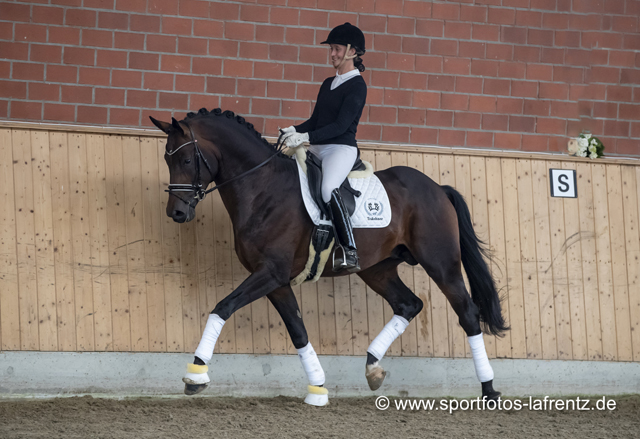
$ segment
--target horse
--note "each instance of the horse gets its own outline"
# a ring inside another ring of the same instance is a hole
[[[309,253],[309,245],[314,225],[308,215],[301,196],[297,166],[294,160],[282,152],[282,145],[269,143],[242,117],[218,108],[190,113],[181,121],[162,122],[151,117],[153,124],[168,135],[165,156],[170,173],[166,214],[178,223],[193,220],[197,203],[208,193],[217,189],[232,222],[237,256],[250,275],[233,291],[218,303],[210,314],[193,362],[188,364],[185,378],[185,393],[189,395],[201,392],[210,382],[206,363],[211,359],[216,340],[225,321],[237,310],[266,295],[282,318],[309,379],[307,403],[321,406],[328,402],[323,370],[308,337],[290,282],[304,269]],[[509,329],[502,315],[500,299],[486,261],[490,259],[486,247],[474,231],[468,207],[462,195],[451,186],[440,186],[424,174],[412,168],[396,166],[375,173],[387,191],[393,215],[390,225],[383,228],[354,229],[354,234],[359,252],[361,269],[357,274],[371,289],[383,297],[393,309],[394,316],[368,348],[364,375],[372,391],[381,386],[386,373],[379,363],[388,348],[423,307],[423,303],[401,280],[398,273],[398,264],[420,265],[443,292],[456,314],[470,344],[476,373],[481,385],[483,398],[497,399],[501,393],[493,389],[493,371],[489,363],[482,337],[483,333],[500,336]],[[347,272],[336,272],[327,264],[321,276],[345,276]],[[466,290],[462,272],[462,265],[467,274],[471,295]]]

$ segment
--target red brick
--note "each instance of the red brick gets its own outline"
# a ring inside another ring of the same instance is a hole
[[[126,97],[126,105],[129,107],[139,107],[156,108],[157,104],[157,100],[158,94],[156,91],[134,90],[128,90]]]
[[[505,133],[495,133],[494,140],[494,147],[501,149],[521,149],[522,136],[521,134]]]
[[[82,5],[86,8],[95,9],[113,9],[114,7],[114,0],[84,0]]]
[[[209,17],[209,2],[205,1],[189,0],[180,0],[178,10],[178,14],[182,16],[186,16],[198,18],[205,18]]]
[[[29,84],[28,90],[29,98],[30,100],[47,101],[60,101],[60,86],[56,84],[50,84],[39,82],[33,82]]]
[[[0,16],[4,18],[1,19],[15,22],[29,22],[31,18],[30,5],[26,4],[22,4],[3,2],[5,3],[0,3]]]
[[[582,47],[589,48],[604,48],[621,49],[623,39],[621,34],[610,33],[602,32],[582,32],[581,43]]]
[[[130,17],[130,30],[134,31],[152,33],[156,33],[160,31],[161,17],[157,16],[139,15],[133,15],[133,13]]]
[[[632,122],[631,125],[631,137],[640,138],[640,122]]]
[[[554,64],[564,64],[564,49],[554,49],[545,47],[542,50],[541,62],[545,63]]]
[[[298,49],[296,46],[286,45],[275,45],[273,44],[269,46],[269,58],[273,60],[285,61],[292,62],[298,62]]]
[[[44,114],[43,119],[46,120],[73,122],[75,121],[75,105],[65,105],[49,103],[44,103]]]
[[[478,94],[482,93],[482,89],[483,79],[481,78],[466,77],[458,76],[456,78],[455,91],[459,93],[471,93]]]
[[[572,100],[587,99],[600,100],[606,100],[606,86],[603,84],[589,84],[585,85],[577,84],[571,84],[570,86],[569,99]]]
[[[226,76],[237,77],[253,77],[253,63],[249,61],[226,59],[224,62],[223,74]]]
[[[511,81],[507,80],[495,79],[489,78],[485,78],[484,82],[483,93],[493,95],[510,95],[510,86]]]
[[[398,87],[399,79],[399,73],[391,71],[383,71],[375,70],[372,74],[371,85],[375,86],[384,87],[390,87],[394,88]]]
[[[426,89],[427,83],[427,75],[418,73],[410,73],[402,72],[400,75],[400,88],[407,88],[413,90],[417,90]]]
[[[26,99],[27,93],[26,82],[10,81],[0,81],[0,97],[4,98],[21,99]]]
[[[636,139],[617,139],[616,144],[616,153],[620,154],[636,156],[640,155],[640,140]]]
[[[396,123],[397,117],[397,109],[392,107],[383,107],[371,106],[369,109],[369,121],[371,122],[385,124],[392,124]]]
[[[506,78],[518,78],[525,79],[525,70],[526,64],[522,63],[508,62],[503,62],[499,64],[498,76]]]
[[[125,70],[112,70],[112,79],[111,84],[113,87],[140,88],[142,83],[142,73],[133,71]]]
[[[170,17],[162,16],[162,30],[163,34],[186,35],[192,35],[192,20],[190,19]]]
[[[403,34],[414,35],[416,27],[415,19],[411,18],[387,17],[387,33],[392,34]]]
[[[513,46],[509,45],[491,44],[487,44],[486,51],[486,58],[490,59],[505,60],[513,60]]]
[[[203,75],[220,75],[222,71],[222,60],[214,58],[202,57],[194,57],[192,60],[192,69],[191,73]]]
[[[394,70],[405,71],[413,71],[415,68],[415,55],[407,54],[389,53],[387,56],[387,60],[388,66]]]
[[[402,51],[406,53],[429,54],[429,39],[425,38],[409,37],[404,37],[402,44]]]
[[[78,68],[73,66],[53,65],[48,65],[46,71],[46,82],[54,82],[75,83],[77,82]]]
[[[426,125],[430,126],[449,127],[453,126],[453,111],[443,111],[427,109]]]
[[[244,79],[237,79],[237,95],[249,96],[262,97],[266,96],[266,81],[262,80]]]
[[[270,18],[270,22],[274,24],[280,24],[290,26],[295,26],[299,24],[300,18],[300,10],[295,8],[271,8]]]
[[[628,137],[630,132],[630,126],[629,122],[622,121],[606,120],[604,123],[604,134],[608,136],[624,137]]]
[[[158,107],[161,108],[184,110],[188,109],[188,95],[180,93],[159,93],[159,102]]]
[[[28,24],[16,23],[14,26],[14,37],[15,41],[24,42],[47,42],[47,26],[34,24]]]
[[[429,75],[428,82],[428,90],[454,91],[455,87],[455,78],[451,76],[445,75]]]
[[[110,70],[102,68],[93,68],[81,67],[79,70],[79,78],[78,82],[82,84],[91,84],[95,85],[108,86],[110,81]]]
[[[553,13],[543,13],[543,20],[542,27],[546,28],[557,29],[565,29],[569,28],[569,14]]]
[[[454,127],[460,128],[471,129],[480,129],[481,119],[481,113],[455,112],[454,117]]]
[[[448,21],[445,23],[444,34],[445,38],[463,39],[467,40],[471,38],[471,24],[467,23],[452,22]]]
[[[68,26],[91,27],[95,27],[97,19],[97,16],[95,11],[84,9],[67,9],[65,15],[65,24]]]
[[[624,39],[623,46],[624,49],[633,50],[640,50],[640,35],[624,35]]]
[[[41,102],[37,102],[11,101],[11,111],[10,115],[11,119],[26,120],[42,120],[42,108],[43,104]]]
[[[459,41],[458,56],[468,58],[484,58],[486,50],[486,43],[471,42],[463,41]]]
[[[627,102],[632,102],[633,87],[607,85],[606,88],[606,98],[608,101]]]
[[[398,111],[398,123],[401,124],[420,125],[424,125],[426,120],[426,110],[413,109],[403,108],[399,108]]]
[[[547,30],[532,29],[528,29],[528,35],[527,40],[529,45],[544,46],[554,46],[554,35],[553,31]]]
[[[290,82],[267,81],[267,95],[268,97],[288,99],[295,99],[295,87],[292,86]]]
[[[109,29],[128,30],[129,26],[129,15],[124,13],[106,12],[100,12],[98,19],[98,27],[100,28]]]
[[[617,51],[611,50],[613,51],[609,51],[609,65],[615,66],[628,67],[634,67],[636,54],[633,52],[621,51]],[[32,48],[33,51],[33,45]]]
[[[173,85],[174,75],[165,73],[158,73],[146,72],[144,76],[144,88],[148,89],[157,90],[173,90]]]
[[[390,142],[403,143],[408,143],[410,136],[410,128],[402,126],[382,126],[382,141]]]
[[[469,98],[466,94],[455,94],[443,93],[441,97],[441,109],[458,110],[468,110]]]
[[[610,118],[615,119],[618,115],[618,103],[599,102],[595,102],[593,109],[593,116],[595,117]]]
[[[254,67],[255,72],[254,77],[258,77],[266,79],[283,79],[283,72],[284,68],[283,64],[278,64],[271,62],[267,62],[263,63],[259,62],[255,62]],[[316,95],[317,93],[317,86],[316,88]],[[315,100],[315,94],[314,97]]]
[[[109,31],[105,31],[89,29],[82,29],[82,45],[86,47],[87,46],[94,46],[110,48],[113,47],[113,32]]]
[[[193,25],[193,35],[198,36],[213,38],[223,38],[224,32],[224,22],[220,21],[206,20],[194,20]]]
[[[116,10],[142,13],[146,13],[147,0],[116,0]]]
[[[492,76],[494,77],[498,75],[499,63],[495,61],[485,60],[481,60],[471,59],[471,74],[474,75],[487,77],[488,76]]]
[[[102,125],[107,124],[108,118],[108,110],[106,107],[94,106],[78,106],[77,117],[77,122],[84,123],[89,123]]]
[[[412,92],[405,90],[396,90],[386,89],[384,95],[384,101],[385,105],[396,106],[410,106],[411,102]]]
[[[522,132],[535,132],[535,127],[536,117],[529,117],[515,116],[511,115],[509,118],[509,131]]]
[[[441,73],[443,70],[443,57],[437,56],[416,56],[416,71],[428,73]]]
[[[457,130],[447,130],[439,129],[439,145],[450,146],[461,146],[465,145],[465,132]]]
[[[429,92],[425,92],[413,91],[413,97],[412,106],[417,108],[421,108],[434,109],[439,108],[440,104],[440,93]]]
[[[158,70],[159,66],[159,55],[157,54],[138,52],[129,52],[129,68],[133,69],[146,70]]]
[[[432,3],[432,18],[438,19],[451,20],[458,20],[460,16],[460,4],[444,3]]]
[[[602,27],[602,15],[587,15],[569,14],[569,28],[579,30],[600,30]]]
[[[401,50],[401,36],[383,35],[376,34],[374,37],[374,48],[376,51],[397,52]]]
[[[489,114],[482,114],[482,129],[489,131],[508,131],[508,123],[509,117],[505,115]]]
[[[127,68],[127,52],[123,51],[117,51],[97,50],[97,60],[96,65],[99,66],[113,68]]]
[[[358,127],[358,131],[357,138],[362,140],[379,141],[381,137],[381,125],[360,124]]]
[[[148,7],[147,11],[152,14],[169,15],[178,15],[179,0],[148,0]]]
[[[553,80],[557,82],[583,83],[583,69],[579,68],[556,66],[554,66],[553,76]]]
[[[590,83],[594,82],[615,83],[619,83],[621,69],[618,68],[600,67],[595,66],[591,68],[586,70],[586,82]]]
[[[206,92],[216,94],[236,94],[236,78],[212,77],[206,77]]]
[[[562,119],[542,118],[537,118],[536,125],[536,132],[546,134],[566,134],[566,121]]]
[[[207,39],[183,37],[178,37],[178,49],[179,53],[183,54],[198,55],[207,55]]]
[[[545,99],[560,100],[564,100],[568,99],[569,91],[569,85],[560,83],[546,83],[542,82],[540,85],[539,97]]]
[[[95,92],[94,101],[95,104],[117,106],[124,106],[125,102],[125,90],[121,90],[112,88],[95,88]]]
[[[490,96],[475,96],[471,95],[469,99],[469,110],[478,112],[487,113],[496,113],[496,97]]]
[[[523,107],[524,99],[514,98],[497,98],[497,112],[505,114],[523,114]]]
[[[63,61],[65,64],[69,64],[91,66],[95,64],[95,49],[90,49],[78,47],[65,47],[64,50]]]
[[[550,112],[550,101],[532,100],[524,100],[524,114],[529,115],[544,116],[548,116]]]
[[[620,83],[625,84],[640,84],[640,70],[634,69],[622,69],[620,76]]]
[[[439,20],[426,20],[418,19],[416,22],[416,35],[438,37],[442,37],[444,34],[444,25],[443,21]]]
[[[526,79],[533,80],[551,81],[553,76],[553,66],[546,65],[540,64],[538,65],[534,64],[528,64],[526,71]]]
[[[420,1],[414,1],[404,0],[404,6],[403,15],[413,17],[431,17],[432,11],[432,3],[428,2]],[[355,9],[349,8],[350,11]]]
[[[444,58],[443,72],[448,73],[454,75],[469,75],[470,69],[470,64],[471,60],[462,58],[448,57]]]
[[[253,24],[245,23],[241,23],[225,22],[225,38],[241,40],[254,40],[255,27]],[[276,27],[258,26],[261,28],[266,29],[264,30],[273,28],[276,30],[280,29]],[[264,41],[265,35],[258,35],[258,40]],[[283,28],[279,28],[282,29],[283,33]]]
[[[518,9],[520,10],[516,10],[516,22],[515,22],[517,26],[536,27],[541,27],[542,19],[542,13],[536,11],[526,10]]]
[[[487,21],[487,6],[479,5],[461,4],[460,17],[460,21],[469,21],[477,23],[483,23]]]
[[[314,43],[314,33],[313,29],[293,28],[286,28],[286,34],[285,41],[293,44],[302,45],[306,44],[311,45]]]
[[[282,108],[281,112],[282,116],[287,117],[308,117],[311,113],[310,102],[305,102],[293,101],[284,100],[282,103]]]
[[[50,0],[50,4],[51,3],[55,5],[60,5],[69,6],[80,7],[82,4],[82,0]]]
[[[580,33],[572,31],[555,31],[555,47],[580,47]]]
[[[239,43],[235,41],[221,40],[209,40],[209,55],[215,56],[228,57],[237,57],[238,51]]]
[[[366,66],[372,69],[386,69],[386,53],[380,52],[372,52],[367,54],[364,60],[366,62]],[[367,82],[368,77],[371,73],[371,71],[366,71],[363,73],[363,77]],[[327,66],[327,71],[332,68]],[[327,51],[327,55],[329,54]]]
[[[14,62],[13,65],[12,78],[20,80],[43,81],[44,79],[44,64],[26,63],[22,63]]]
[[[12,40],[13,38],[13,29],[14,23],[10,22],[0,22],[0,40]]]
[[[28,60],[28,43],[20,43],[6,42],[0,41],[0,53],[2,54],[2,58],[9,60]]]
[[[431,46],[430,53],[434,55],[440,55],[457,56],[457,41],[453,40],[441,40],[431,39]]]
[[[437,145],[437,140],[438,130],[434,129],[426,128],[411,127],[410,142],[415,144],[430,145]]]
[[[619,104],[619,118],[629,120],[640,120],[640,104]]]
[[[332,78],[335,77],[335,71],[332,67],[326,66],[328,67],[314,67],[313,81],[317,82],[321,82],[330,77]],[[371,84],[371,72],[364,72],[363,77],[366,83]],[[369,73],[369,76],[366,74]]]
[[[493,133],[489,132],[473,131],[467,131],[467,146],[472,146],[489,148],[493,147]]]
[[[266,99],[252,98],[252,113],[264,115],[277,116],[280,114],[280,100]]]
[[[145,34],[122,32],[114,32],[114,47],[116,48],[132,50],[144,50]]]
[[[526,134],[522,136],[522,149],[526,151],[542,152],[548,150],[548,136],[534,135],[526,135]]]
[[[527,44],[527,29],[520,27],[502,27],[501,34],[501,41],[506,43]]]
[[[318,92],[318,86],[315,84],[311,84],[297,83],[296,86],[296,91],[295,98],[301,100],[306,100],[311,101],[316,100]],[[370,92],[378,89],[368,89],[367,103],[371,105],[380,104],[383,102],[381,97],[378,102],[375,100],[370,99]]]
[[[515,24],[515,9],[497,8],[488,8],[488,22],[493,23],[506,25],[510,25]]]
[[[114,125],[137,126],[139,125],[140,117],[140,109],[109,108],[109,124]]]
[[[481,24],[473,24],[472,34],[472,38],[476,40],[489,41],[499,41],[500,37],[500,26],[495,25]]]
[[[311,10],[306,10],[304,9],[300,11],[300,19],[299,21],[301,26],[322,27],[327,27],[328,23],[328,13],[323,11]],[[362,26],[363,21],[366,16],[362,15],[360,25]],[[325,33],[320,33],[324,36],[328,35],[328,31]],[[368,30],[366,28],[362,28],[363,32]]]
[[[181,75],[176,75],[175,82],[175,91],[197,92],[202,93],[205,89],[205,79],[203,76]]]
[[[11,63],[8,61],[0,61],[0,78],[10,79],[11,67]]]
[[[220,20],[239,20],[239,15],[240,5],[227,3],[226,1],[215,1],[206,3],[210,3],[210,17]]]

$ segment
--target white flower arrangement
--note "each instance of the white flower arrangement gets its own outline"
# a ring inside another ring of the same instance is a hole
[[[581,157],[587,157],[594,159],[604,156],[604,146],[598,138],[589,133],[581,133],[577,138],[568,140],[568,150],[571,155]]]

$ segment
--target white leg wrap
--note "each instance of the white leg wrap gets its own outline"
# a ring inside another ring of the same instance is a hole
[[[489,362],[483,339],[483,334],[481,333],[477,335],[468,337],[468,341],[471,349],[477,377],[481,383],[493,380],[494,376],[493,370]]]
[[[325,379],[325,375],[319,361],[316,353],[309,342],[305,347],[297,350],[301,362],[309,380],[309,383],[314,386],[320,386],[324,385]]]
[[[219,336],[225,321],[216,314],[210,314],[202,337],[197,349],[194,354],[207,364],[212,357],[216,342]]]
[[[390,346],[405,330],[408,327],[409,323],[406,319],[395,314],[390,321],[385,326],[377,337],[372,342],[367,351],[377,358],[379,360],[381,360]]]

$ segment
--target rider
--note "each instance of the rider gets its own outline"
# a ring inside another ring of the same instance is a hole
[[[365,68],[360,57],[365,54],[365,37],[361,30],[347,22],[334,28],[322,44],[329,44],[331,62],[336,71],[336,76],[327,78],[320,87],[312,117],[301,124],[282,129],[286,147],[294,148],[306,142],[311,144],[309,151],[322,161],[323,180],[321,188],[323,201],[328,204],[336,230],[337,238],[345,251],[346,269],[352,273],[360,270],[356,246],[350,217],[338,189],[347,177],[359,155],[355,137],[359,121],[366,101],[367,89],[366,83],[360,74]]]

